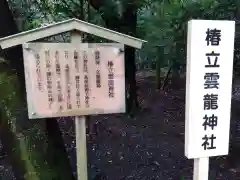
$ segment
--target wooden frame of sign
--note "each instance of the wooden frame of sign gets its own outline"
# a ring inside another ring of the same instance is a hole
[[[124,50],[124,45],[126,45],[140,49],[145,41],[76,19],[71,19],[20,33],[0,39],[1,48],[4,49],[18,45],[23,45],[24,63],[29,119],[69,116],[75,116],[76,140],[77,166],[78,180],[87,180],[87,159],[86,138],[85,115],[98,114],[121,113],[125,112],[125,101]],[[30,43],[33,41],[66,32],[72,31],[71,43]],[[81,43],[81,32],[89,33],[95,35],[114,41],[119,43],[91,44]]]

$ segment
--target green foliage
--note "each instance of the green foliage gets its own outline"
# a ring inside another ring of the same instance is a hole
[[[148,42],[144,47],[141,53],[141,60],[150,61],[155,61],[159,58],[161,62],[161,66],[167,65],[169,60],[171,62],[170,64],[177,62],[184,65],[186,58],[187,22],[191,19],[208,19],[215,20],[220,19],[231,20],[235,20],[237,15],[237,11],[240,4],[239,0],[209,0],[191,1],[183,0],[181,1],[169,1],[157,2],[153,3],[146,8],[142,9],[139,13],[138,24],[138,35],[147,40]],[[164,54],[159,53],[157,45],[164,45]],[[238,11],[238,16],[240,15]]]
[[[12,123],[13,125],[12,121],[16,120],[15,119],[12,112],[19,106],[21,102],[16,92],[17,91],[16,82],[17,82],[15,77],[13,76],[11,76],[6,73],[0,73],[0,96],[1,104],[0,102],[1,119],[7,119],[11,120],[11,125]],[[14,126],[13,128],[15,129]]]
[[[39,26],[43,23],[49,23],[62,20],[73,17],[80,18],[82,9],[85,18],[84,19],[98,25],[105,26],[105,22],[102,18],[102,13],[108,17],[112,17],[116,16],[120,19],[126,7],[129,3],[134,3],[138,9],[138,13],[137,36],[148,41],[141,50],[137,52],[138,62],[154,62],[158,59],[161,59],[161,66],[166,66],[174,62],[185,63],[186,49],[187,21],[193,18],[210,19],[232,19],[236,16],[237,8],[240,4],[240,1],[236,0],[203,0],[197,1],[181,0],[137,0],[133,1],[125,0],[103,0],[103,5],[97,13],[91,6],[89,12],[87,7],[88,1],[86,0],[81,4],[79,0],[57,0],[53,1],[49,0],[34,0],[30,2],[25,0],[21,1],[11,0],[9,2],[15,18],[17,19],[19,16],[24,19],[23,29],[31,29]],[[159,53],[158,45],[164,45],[164,55]],[[90,40],[100,42],[98,38],[95,37]]]

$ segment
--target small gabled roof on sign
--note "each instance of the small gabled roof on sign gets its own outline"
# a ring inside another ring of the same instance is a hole
[[[61,22],[55,23],[42,27],[23,32],[6,37],[0,39],[0,44],[2,48],[3,49],[22,44],[28,42],[59,34],[69,31],[76,30],[83,32],[84,32],[98,36],[104,38],[124,44],[132,47],[139,48],[139,50],[142,46],[142,43],[147,42],[145,41],[137,38],[124,34],[111,30],[83,21],[74,18],[72,19],[66,20]]]

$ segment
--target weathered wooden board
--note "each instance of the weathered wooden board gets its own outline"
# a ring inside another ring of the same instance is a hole
[[[70,43],[26,43],[23,47],[25,74],[29,117],[31,119],[49,117],[78,116],[83,115],[97,114],[120,113],[125,112],[125,79],[124,60],[123,45],[116,43],[106,44]]]

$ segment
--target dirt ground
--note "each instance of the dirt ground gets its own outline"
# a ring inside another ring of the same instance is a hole
[[[125,115],[110,115],[92,116],[90,121],[91,125],[96,124],[95,127],[99,133],[88,136],[88,153],[89,179],[92,179],[96,174],[100,173],[106,176],[104,179],[113,180],[183,180],[192,180],[193,160],[189,160],[184,157],[184,117],[185,85],[185,79],[174,80],[172,85],[169,85],[165,91],[155,91],[154,78],[149,77],[144,79],[138,78],[139,94],[142,110],[137,113],[135,118],[130,118]],[[240,86],[235,85],[233,89],[233,95],[231,127],[232,136],[231,141],[231,151],[229,157],[219,157],[211,158],[210,167],[209,180],[235,180],[240,179],[239,169],[240,165],[240,154],[238,155],[240,144],[240,127],[238,131],[238,112],[240,108],[240,102],[238,101],[240,90]],[[76,166],[75,148],[73,143],[67,143],[74,171]],[[67,129],[73,129],[73,124],[67,121],[62,120],[63,126],[63,131],[67,133]],[[74,142],[74,131],[70,137],[65,136],[67,142]]]
[[[135,118],[131,118],[124,114],[106,115],[92,116],[89,122],[95,129],[88,136],[88,163],[89,179],[91,180],[98,174],[104,175],[106,180],[192,180],[193,160],[189,160],[184,157],[184,117],[185,85],[185,79],[174,80],[172,85],[169,85],[165,91],[156,91],[153,77],[142,78],[138,76],[139,96],[140,103],[142,108],[136,114]],[[211,158],[210,167],[209,180],[235,180],[240,179],[240,146],[240,110],[240,82],[239,85],[235,84],[233,90],[231,126],[231,150],[229,156],[223,157]],[[61,127],[73,169],[76,175],[75,135],[73,120],[65,119],[61,119],[59,123]],[[11,171],[11,166],[4,165],[3,158],[0,163],[0,178],[4,176],[6,180],[12,178],[7,176]]]

